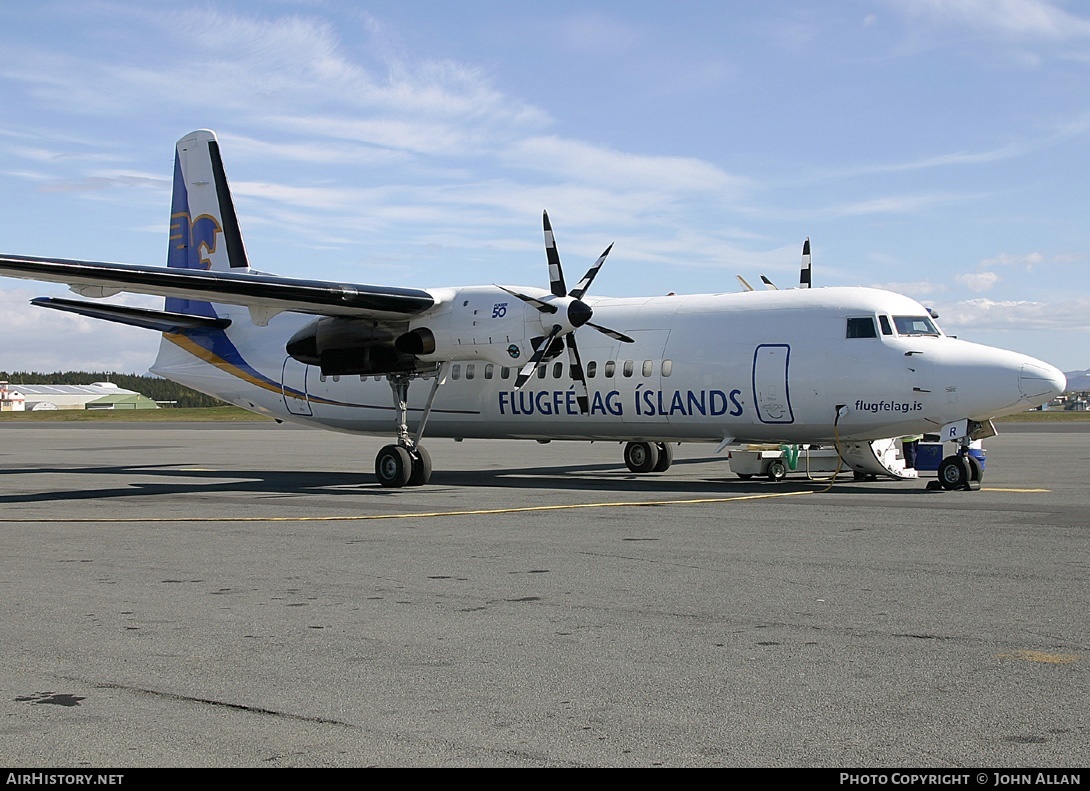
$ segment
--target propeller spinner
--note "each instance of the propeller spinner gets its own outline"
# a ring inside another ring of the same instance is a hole
[[[552,321],[550,332],[538,346],[530,359],[517,375],[514,385],[516,392],[531,378],[559,335],[563,335],[569,356],[571,375],[577,389],[577,400],[581,413],[589,414],[589,399],[587,383],[574,332],[584,324],[620,342],[633,343],[633,339],[621,333],[590,322],[594,311],[582,300],[612,248],[612,243],[594,263],[574,289],[567,291],[561,264],[548,214],[543,212],[543,224],[552,298],[540,299],[500,286],[503,291],[537,308],[543,315],[543,327]]]

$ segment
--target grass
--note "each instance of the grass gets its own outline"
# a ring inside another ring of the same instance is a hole
[[[174,408],[131,410],[103,410],[63,409],[32,412],[0,412],[0,423],[37,422],[59,423],[72,422],[217,422],[244,421],[270,421],[269,417],[253,413],[234,406],[221,406],[202,408]]]
[[[994,422],[1001,423],[1034,423],[1079,422],[1090,422],[1090,411],[1079,412],[1073,411],[1051,410],[1053,411],[1029,411],[999,418]]]

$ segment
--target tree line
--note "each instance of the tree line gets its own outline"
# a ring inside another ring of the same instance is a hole
[[[51,373],[11,372],[0,371],[0,381],[6,381],[12,385],[86,385],[98,382],[111,382],[120,388],[137,392],[157,402],[176,402],[172,405],[179,408],[193,408],[223,406],[225,402],[163,378],[146,375],[124,374],[109,372],[55,372]]]

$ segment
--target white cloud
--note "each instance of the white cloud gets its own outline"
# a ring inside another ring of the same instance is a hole
[[[694,158],[629,154],[578,141],[553,137],[535,137],[516,141],[501,154],[509,165],[533,168],[541,172],[618,189],[630,188],[634,185],[669,192],[729,191],[735,193],[749,182],[732,176],[711,164]]]
[[[898,214],[916,212],[933,205],[962,200],[966,197],[950,193],[938,193],[934,194],[906,195],[894,195],[871,198],[866,200],[830,207],[827,211],[829,215],[840,217],[880,214]]]
[[[957,302],[944,308],[942,318],[944,326],[965,328],[1021,331],[1082,332],[1090,330],[1090,299],[1079,299],[1056,302],[1014,300],[998,301],[982,298]]]
[[[986,259],[981,263],[985,266],[1007,266],[1024,268],[1028,271],[1045,262],[1044,255],[1038,251],[1021,256],[1013,256],[1006,254],[1001,254],[992,258]]]
[[[998,33],[1008,38],[1073,39],[1090,37],[1090,22],[1083,18],[1069,13],[1050,0],[888,0],[910,15],[961,25],[969,28]]]
[[[999,280],[998,274],[990,272],[964,273],[955,277],[956,281],[970,290],[976,292],[981,292],[989,290],[994,287]]]
[[[0,314],[5,317],[6,336],[9,340],[0,352],[0,369],[8,371],[49,372],[60,370],[112,371],[145,374],[154,360],[160,337],[158,333],[58,311],[34,307],[28,303],[34,297],[53,294],[72,299],[73,294],[55,286],[41,286],[32,291],[20,288],[0,288]],[[120,295],[112,299],[110,303],[161,308],[163,299],[143,296]]]

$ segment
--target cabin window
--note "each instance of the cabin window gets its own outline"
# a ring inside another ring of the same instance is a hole
[[[340,375],[333,375],[332,379],[333,379],[334,382],[339,382],[340,380]]]
[[[848,318],[846,338],[877,338],[877,332],[873,316],[862,318]]]
[[[623,375],[626,377],[631,377],[634,372],[634,364],[632,360],[628,360],[624,362],[623,369]]]
[[[612,378],[615,373],[615,369],[616,365],[614,361],[606,361],[604,368],[604,376],[607,378]]]
[[[460,379],[461,375],[461,364],[453,364],[451,370],[451,376],[452,380],[456,380]]]
[[[891,336],[893,333],[890,322],[889,317],[885,315],[880,315],[879,319],[882,335],[887,336]]]
[[[484,370],[484,377],[486,380],[490,380],[493,378],[494,370],[494,365],[489,363],[485,365]]]
[[[548,365],[539,365],[537,371],[537,375],[539,379],[544,379],[548,372]]]
[[[587,365],[586,370],[586,374],[588,378],[595,378],[597,371],[597,365],[596,361],[590,361]]]
[[[899,335],[930,335],[939,336],[939,331],[928,316],[894,316],[893,320]]]
[[[653,361],[649,360],[644,360],[642,370],[642,375],[645,377],[650,377],[653,372]]]
[[[324,373],[320,373],[319,378],[320,382],[326,382],[327,378],[325,374]]]
[[[505,380],[510,378],[511,370],[509,367],[501,367],[500,372],[500,378]]]
[[[471,363],[467,364],[465,373],[466,373],[465,380],[472,380],[475,375],[475,364]]]
[[[553,366],[553,372],[552,377],[555,379],[561,379],[563,372],[563,362],[557,361]]]

